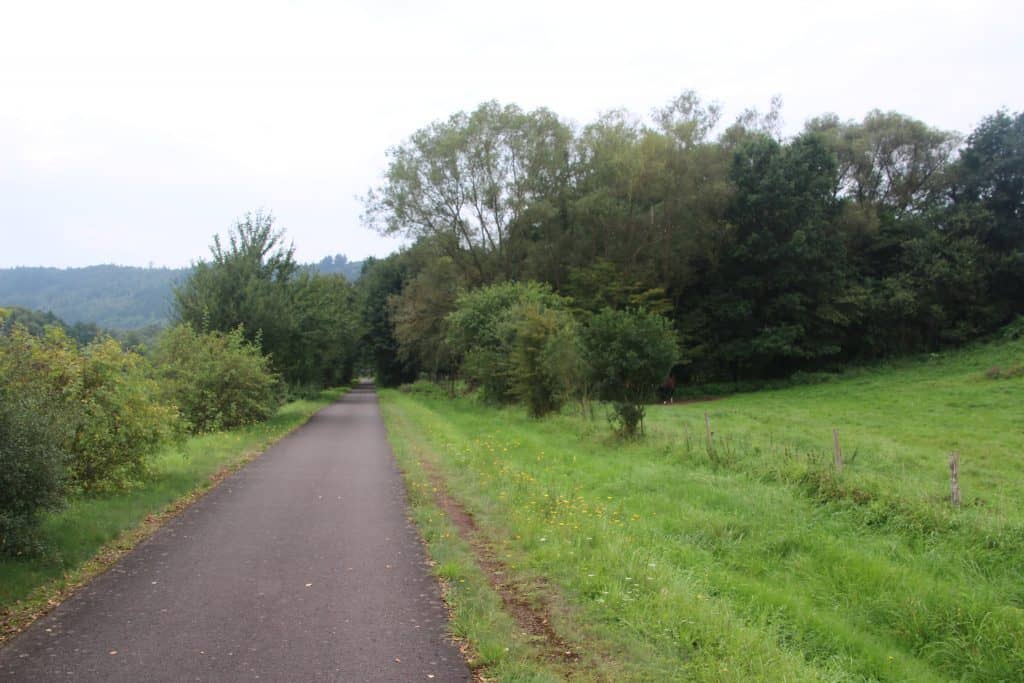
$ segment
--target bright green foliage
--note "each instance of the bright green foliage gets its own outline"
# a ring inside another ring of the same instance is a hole
[[[36,531],[41,513],[58,506],[63,500],[64,484],[68,454],[63,448],[66,426],[54,419],[53,409],[44,392],[38,387],[12,387],[5,371],[0,371],[0,555],[17,555],[37,550]]]
[[[10,390],[20,393],[36,393],[51,406],[47,413],[55,424],[68,425],[68,431],[60,442],[62,449],[69,453],[69,481],[85,490],[121,486],[140,477],[144,472],[146,459],[164,443],[174,437],[178,429],[178,413],[172,406],[162,403],[148,362],[136,353],[124,350],[116,340],[105,338],[80,348],[58,327],[48,327],[44,337],[31,336],[23,327],[15,326],[0,347],[0,369]]]
[[[582,336],[584,355],[589,375],[600,399],[613,402],[616,427],[626,436],[634,437],[642,426],[645,411],[644,404],[650,400],[660,382],[667,377],[672,366],[678,359],[678,348],[675,335],[670,322],[661,316],[643,311],[618,311],[607,309],[592,318],[584,328]]]
[[[525,404],[529,415],[539,417],[558,410],[566,400],[577,393],[582,380],[582,363],[578,336],[574,319],[566,310],[531,301],[519,305],[511,312],[515,322],[515,334],[509,351],[508,366],[512,395]]]
[[[201,433],[226,429],[266,420],[279,404],[280,380],[270,367],[269,359],[261,353],[258,346],[247,342],[241,328],[227,333],[217,332],[199,333],[189,325],[181,324],[167,330],[160,338],[154,352],[154,362],[165,396],[177,405],[192,432]]]
[[[506,282],[470,291],[459,296],[455,310],[447,316],[447,340],[452,351],[461,361],[461,370],[464,377],[472,383],[481,387],[485,400],[500,403],[510,401],[514,396],[510,377],[509,356],[515,338],[518,307],[531,303],[544,306],[565,307],[567,302],[553,293],[548,286],[533,282],[522,283]]]
[[[89,345],[82,350],[81,383],[75,396],[77,417],[74,435],[69,448],[71,452],[70,475],[73,482],[85,490],[122,486],[143,477],[150,456],[178,433],[180,427],[178,409],[161,401],[159,386],[152,377],[148,362],[136,353],[124,350],[117,341],[108,338]]]

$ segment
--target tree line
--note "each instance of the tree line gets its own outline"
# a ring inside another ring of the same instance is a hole
[[[403,234],[415,240],[405,251],[365,265],[360,290],[368,344],[373,350],[377,376],[386,385],[425,375],[464,375],[473,360],[452,347],[451,326],[461,293],[502,282],[538,282],[569,302],[580,322],[604,310],[643,310],[666,318],[678,341],[678,380],[697,383],[757,381],[961,344],[999,328],[1024,310],[1024,115],[999,111],[986,118],[966,138],[894,112],[873,111],[860,121],[843,121],[830,114],[809,120],[798,135],[782,138],[777,100],[766,114],[750,109],[725,126],[720,108],[687,91],[645,120],[624,111],[611,111],[590,124],[575,127],[547,109],[529,111],[492,101],[421,129],[391,151],[383,183],[366,196],[364,222],[385,234]]]

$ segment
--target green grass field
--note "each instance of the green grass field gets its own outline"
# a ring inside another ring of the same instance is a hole
[[[0,558],[0,614],[8,627],[20,622],[70,585],[77,583],[104,569],[107,562],[97,554],[110,554],[112,542],[122,546],[112,552],[123,551],[132,541],[126,534],[146,523],[147,517],[158,514],[195,491],[208,488],[214,475],[245,461],[303,423],[315,412],[340,396],[345,390],[324,391],[316,400],[300,400],[286,404],[268,421],[240,429],[190,438],[180,447],[169,448],[154,458],[151,477],[147,481],[123,492],[107,495],[75,498],[63,509],[47,516],[43,522],[41,535],[48,554],[34,559]]]
[[[555,679],[567,672],[532,655],[527,641],[502,646],[502,626],[486,616],[494,603],[466,545],[460,544],[423,491],[430,486],[418,464],[425,460],[442,473],[452,494],[470,510],[515,582],[549,605],[555,630],[582,649],[585,665],[574,673],[583,678],[614,680],[1024,680],[1024,378],[988,379],[987,369],[1024,364],[1024,341],[1017,340],[853,372],[834,382],[685,405],[649,407],[646,440],[625,444],[611,437],[604,420],[568,415],[532,422],[520,408],[493,409],[466,399],[453,400],[382,391],[390,437],[410,481],[415,513],[448,586],[456,632],[470,640],[483,674],[503,680]],[[955,510],[949,501],[949,452],[960,451],[963,504]],[[846,466],[837,474],[832,467],[832,428],[840,431]],[[711,449],[705,440],[705,410],[715,431]]]

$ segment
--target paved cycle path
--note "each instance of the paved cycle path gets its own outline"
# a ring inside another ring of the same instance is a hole
[[[0,650],[0,681],[466,681],[471,677],[457,647],[446,638],[447,615],[416,530],[407,519],[404,486],[387,441],[373,386],[361,386],[321,412],[158,531],[111,569]]]

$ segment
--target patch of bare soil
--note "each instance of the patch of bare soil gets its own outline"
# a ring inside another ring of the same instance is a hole
[[[443,478],[431,463],[421,460],[421,464],[428,475],[435,490],[435,502],[447,515],[457,529],[459,534],[471,547],[478,565],[486,575],[493,589],[500,597],[505,607],[523,630],[532,636],[545,659],[572,668],[581,660],[578,650],[558,635],[551,625],[547,610],[530,603],[516,585],[506,581],[507,569],[486,543],[482,534],[473,518],[460,503],[449,495]]]

